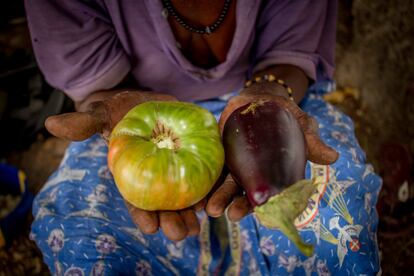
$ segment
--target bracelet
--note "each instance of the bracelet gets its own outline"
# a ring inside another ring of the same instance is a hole
[[[254,78],[245,82],[245,87],[249,87],[253,84],[255,83],[268,82],[274,82],[284,87],[288,95],[290,100],[294,100],[293,97],[293,91],[282,79],[278,79],[272,74],[265,74],[265,75],[257,77]]]

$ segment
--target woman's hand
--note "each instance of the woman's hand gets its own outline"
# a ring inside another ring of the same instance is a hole
[[[128,203],[127,204],[128,209],[135,224],[140,228],[143,233],[150,234],[156,233],[160,227],[164,231],[165,236],[171,240],[178,241],[190,236],[198,235],[200,231],[200,225],[195,212],[205,209],[205,206],[210,195],[214,193],[219,186],[221,190],[227,180],[225,178],[228,172],[224,169],[219,178],[214,185],[209,195],[193,206],[183,210],[173,211],[145,211],[137,208]]]
[[[139,104],[148,101],[176,101],[176,98],[170,95],[151,92],[146,92],[130,90],[128,91],[109,91],[97,92],[81,103],[76,104],[78,112],[68,113],[49,117],[46,121],[45,125],[49,132],[56,136],[67,140],[76,141],[81,141],[86,139],[97,133],[102,134],[105,139],[108,139],[112,130],[128,111]]]
[[[63,114],[49,117],[46,122],[46,128],[54,135],[61,138],[74,141],[79,141],[84,140],[97,133],[102,134],[107,140],[112,130],[128,111],[137,105],[147,101],[177,101],[173,96],[151,92],[131,91],[105,91],[94,94],[83,102],[77,104],[77,112]],[[126,202],[129,212],[134,223],[140,228],[143,233],[150,234],[157,232],[160,227],[166,236],[170,239],[175,241],[184,239],[185,237],[198,234],[200,230],[200,226],[197,218],[195,212],[204,207],[205,200],[192,207],[178,211],[145,211],[137,208]]]
[[[205,199],[192,207],[176,211],[145,211],[135,207],[128,203],[126,204],[133,221],[144,234],[153,234],[157,232],[160,227],[163,231],[164,235],[169,239],[175,241],[179,241],[189,236],[199,235],[200,229],[200,225],[195,211],[201,210],[205,204]]]
[[[279,95],[269,93],[250,90],[245,90],[239,95],[232,98],[227,105],[222,114],[219,123],[221,133],[228,117],[238,108],[252,102],[260,99],[264,99],[277,102],[291,112],[297,120],[303,131],[307,145],[307,159],[315,163],[322,164],[330,164],[336,161],[338,157],[338,153],[333,149],[323,143],[320,139],[318,132],[318,124],[316,120],[308,115],[299,108],[295,102],[285,97],[283,93]],[[252,208],[248,200],[243,194],[242,188],[236,184],[230,173],[224,182],[210,197],[206,206],[206,213],[214,217],[221,216],[227,208],[227,215],[230,220],[238,221],[250,212]]]

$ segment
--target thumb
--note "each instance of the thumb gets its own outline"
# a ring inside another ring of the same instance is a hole
[[[319,136],[312,133],[308,133],[304,135],[308,146],[308,159],[313,162],[319,164],[324,165],[328,165],[333,163],[337,160],[339,156],[338,152],[333,149],[322,142]]]
[[[290,101],[287,101],[285,106],[293,115],[297,120],[301,127],[304,134],[307,146],[307,158],[312,162],[323,165],[328,165],[333,163],[337,160],[339,156],[338,152],[334,149],[325,144],[321,139],[319,135],[319,125],[316,119],[310,116],[299,108],[298,106]]]
[[[323,165],[328,165],[334,163],[338,159],[339,155],[337,151],[327,145],[320,139],[319,132],[319,128],[316,119],[307,115],[304,113],[302,113],[306,115],[301,118],[300,123],[302,123],[302,129],[303,129],[307,145],[307,151],[308,159],[313,162]]]
[[[73,112],[59,115],[51,116],[46,119],[45,124],[46,129],[53,135],[63,139],[74,141],[80,141],[84,140],[97,133],[101,133],[105,125],[104,119],[98,114],[90,112]]]

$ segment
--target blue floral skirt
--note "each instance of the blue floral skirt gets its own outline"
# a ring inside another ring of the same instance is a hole
[[[321,95],[333,88],[331,82],[316,84],[308,91],[308,95],[301,104],[302,109],[319,121],[321,139],[340,153],[339,161],[329,166],[307,162],[306,177],[322,176],[324,180],[310,200],[307,208],[295,221],[303,240],[316,246],[312,257],[303,256],[290,241],[277,230],[271,230],[261,226],[253,215],[248,215],[240,223],[225,222],[225,234],[217,235],[217,219],[208,218],[202,211],[197,214],[201,224],[201,234],[176,243],[168,240],[161,231],[152,235],[143,234],[133,223],[107,166],[107,145],[98,135],[85,141],[73,143],[69,146],[59,168],[50,178],[35,200],[33,212],[35,217],[32,227],[31,238],[37,243],[51,272],[56,275],[208,275],[213,274],[240,275],[373,275],[380,271],[376,233],[378,218],[375,207],[382,181],[373,171],[373,167],[365,162],[365,155],[358,144],[351,119],[323,100]],[[226,97],[196,103],[208,109],[218,118],[226,103]]]

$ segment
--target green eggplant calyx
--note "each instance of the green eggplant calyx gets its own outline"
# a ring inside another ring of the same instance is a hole
[[[156,144],[158,148],[166,148],[172,150],[178,150],[180,147],[180,139],[176,136],[174,132],[163,123],[158,120],[152,132],[152,136],[151,141],[155,144]]]
[[[301,180],[288,187],[280,193],[270,198],[265,204],[255,207],[254,210],[256,216],[261,224],[266,227],[274,229],[278,229],[291,240],[302,253],[307,256],[311,256],[313,253],[313,246],[302,241],[297,229],[294,224],[294,220],[304,211],[308,204],[308,200],[316,190],[317,184],[317,179],[311,180]]]

